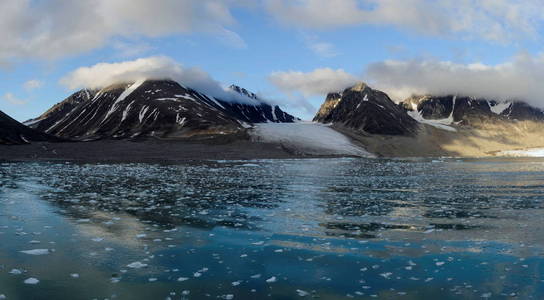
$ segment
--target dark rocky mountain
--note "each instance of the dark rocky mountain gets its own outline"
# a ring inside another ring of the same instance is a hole
[[[527,120],[538,121],[544,121],[544,112],[540,109],[519,101],[503,102],[478,98],[461,96],[433,96],[428,95],[424,96],[413,96],[403,101],[400,105],[409,111],[417,111],[423,119],[432,120],[446,119],[452,116],[452,121],[462,125],[467,125],[476,122],[483,122],[493,120],[516,120],[523,121]]]
[[[224,101],[219,99],[216,99],[227,112],[230,115],[238,119],[248,123],[264,123],[268,122],[281,123],[292,123],[297,119],[289,114],[281,110],[279,106],[275,105],[271,105],[262,100],[255,94],[235,85],[231,85],[230,89],[240,94],[256,101],[256,103],[244,103]]]
[[[396,104],[384,93],[378,90],[374,90],[363,83],[359,83],[353,87],[347,89],[340,93],[332,93],[328,95],[324,103],[315,117],[313,121],[324,123],[331,123],[345,127],[354,130],[372,134],[395,135],[412,135],[417,131],[418,125],[417,121],[410,117],[404,109]]]
[[[230,88],[240,94],[240,101],[236,102],[222,100],[207,96],[197,91],[170,80],[144,80],[133,83],[117,84],[96,91],[82,90],[69,97],[38,118],[27,123],[32,127],[60,137],[82,140],[109,138],[132,138],[140,136],[152,136],[162,138],[171,138],[184,137],[201,134],[226,134],[240,131],[250,123],[267,122],[293,122],[294,118],[276,106],[271,106],[246,90],[234,86]]]
[[[27,144],[32,142],[45,141],[59,141],[59,139],[55,137],[49,135],[30,128],[24,125],[13,119],[4,113],[0,111],[0,144],[6,144],[10,145],[15,144]]]
[[[61,102],[56,104],[44,113],[38,117],[24,122],[24,124],[33,128],[40,131],[44,132],[48,129],[52,127],[56,122],[60,120],[66,116],[71,112],[80,104],[84,102],[92,99],[97,92],[92,90],[85,89],[77,92],[73,94]]]

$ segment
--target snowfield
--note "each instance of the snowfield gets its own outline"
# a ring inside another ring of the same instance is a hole
[[[365,157],[373,157],[373,155],[362,148],[353,144],[347,137],[324,124],[309,122],[299,122],[295,123],[268,123],[256,124],[254,128],[250,131],[254,140],[269,143],[278,143],[289,150],[299,153],[311,155],[345,155]]]
[[[519,150],[515,150],[503,151],[499,152],[499,156],[520,157],[544,157],[544,148],[533,148],[531,149]]]

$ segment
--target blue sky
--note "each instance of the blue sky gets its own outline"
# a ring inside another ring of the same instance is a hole
[[[521,98],[540,104],[541,83],[544,78],[544,59],[541,54],[543,9],[538,1],[527,0],[495,1],[366,0],[106,0],[4,0],[0,5],[0,36],[4,42],[0,47],[0,110],[21,121],[37,116],[76,90],[66,82],[78,82],[76,89],[107,75],[91,67],[100,63],[119,63],[160,56],[185,68],[199,68],[224,85],[237,84],[280,104],[290,112],[306,119],[311,118],[328,92],[342,89],[359,80],[364,80],[389,93],[396,100],[412,93],[467,93],[498,98]],[[94,75],[81,80],[75,80],[73,71],[86,67]]]

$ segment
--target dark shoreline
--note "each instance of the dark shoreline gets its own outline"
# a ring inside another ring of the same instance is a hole
[[[225,142],[216,140],[194,141],[181,141],[153,140],[140,141],[116,140],[106,140],[83,142],[61,142],[57,143],[39,142],[23,145],[0,145],[0,162],[32,162],[51,161],[64,162],[69,161],[73,162],[138,163],[179,163],[192,161],[213,160],[237,160],[270,159],[309,158],[324,156],[312,156],[294,153],[277,144],[254,142],[247,140],[238,140]]]

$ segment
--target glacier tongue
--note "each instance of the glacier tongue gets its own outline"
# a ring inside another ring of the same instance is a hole
[[[311,155],[345,155],[365,157],[373,157],[373,155],[364,149],[353,144],[347,137],[324,124],[309,122],[299,122],[295,123],[264,123],[256,124],[253,130],[251,130],[251,134],[255,140],[263,142],[274,143],[278,143],[287,148],[296,152]]]

